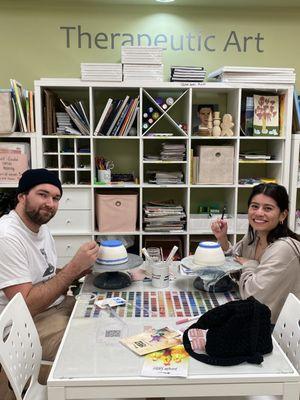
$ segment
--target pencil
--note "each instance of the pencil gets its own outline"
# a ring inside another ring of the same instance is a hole
[[[224,205],[222,212],[221,220],[225,219],[224,218],[225,213],[226,209],[226,208]]]

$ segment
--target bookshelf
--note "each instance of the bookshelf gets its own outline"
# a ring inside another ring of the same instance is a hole
[[[291,229],[295,231],[298,234],[300,234],[300,214],[298,219],[296,215],[296,210],[300,210],[300,134],[292,134],[292,153],[291,157],[290,180],[290,225]]]
[[[229,237],[234,242],[246,232],[247,222],[244,217],[247,210],[247,199],[254,183],[247,183],[250,177],[274,178],[279,183],[289,187],[293,85],[202,83],[198,84],[161,82],[156,83],[146,82],[141,86],[130,83],[84,82],[78,79],[43,79],[35,82],[37,141],[37,165],[54,170],[62,181],[64,193],[57,216],[51,221],[50,226],[58,246],[60,262],[67,262],[81,241],[108,235],[131,235],[134,241],[134,250],[138,253],[145,244],[157,241],[181,241],[183,256],[193,252],[198,241],[211,238],[210,221],[203,211],[199,222],[195,216],[205,205],[225,207],[230,219]],[[49,136],[43,133],[43,93],[45,89],[51,91],[68,102],[83,100],[90,120],[90,136],[57,135],[53,131]],[[242,101],[244,95],[266,93],[280,96],[282,106],[281,131],[280,136],[240,136]],[[120,232],[99,232],[97,224],[95,199],[97,194],[109,194],[130,193],[138,195],[138,216],[135,230]],[[226,147],[233,148],[232,179],[231,183],[199,183],[192,179],[192,152],[195,156],[201,146],[215,146],[222,153]],[[93,134],[108,98],[123,98],[127,96],[139,99],[139,111],[136,115],[131,136],[97,136]],[[186,214],[186,222],[183,229],[166,232],[145,229],[143,222],[143,205],[147,202],[170,199],[183,206]],[[228,113],[232,115],[234,124],[233,135],[216,137],[192,135],[195,108],[196,104],[217,104],[221,115]],[[119,174],[130,173],[135,177],[135,181],[118,184],[98,184],[95,161],[96,155],[115,162],[113,172]],[[160,153],[163,143],[169,144],[184,145],[186,149],[186,157],[177,161],[164,161],[154,157]],[[158,184],[149,178],[153,171],[180,173],[182,182]],[[240,153],[257,151],[273,155],[272,160],[240,160]],[[145,120],[144,114],[150,106],[157,113],[156,118],[148,127],[144,126]],[[158,99],[173,98],[168,107],[164,108]],[[166,134],[162,136],[148,135],[153,132]]]

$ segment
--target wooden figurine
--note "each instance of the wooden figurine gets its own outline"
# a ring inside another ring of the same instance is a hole
[[[234,136],[234,134],[231,128],[235,125],[234,124],[232,121],[232,117],[231,114],[224,114],[221,125],[221,136]]]
[[[208,133],[209,131],[209,136],[213,135],[212,134],[213,126],[213,121],[212,112],[210,112],[209,115],[207,123]]]
[[[221,132],[220,123],[221,123],[220,112],[215,111],[213,117],[213,123],[212,136],[221,136]]]

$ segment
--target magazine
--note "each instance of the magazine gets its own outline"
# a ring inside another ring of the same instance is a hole
[[[148,330],[136,335],[119,340],[124,345],[134,352],[139,355],[143,355],[147,354],[168,348],[172,347],[176,345],[181,344],[182,340],[181,337],[181,333],[167,327],[159,329],[155,329],[151,328]]]
[[[154,352],[145,356],[142,370],[141,375],[144,376],[171,377],[187,377],[188,373],[188,366],[189,354],[185,350],[183,345],[178,345],[171,348]]]

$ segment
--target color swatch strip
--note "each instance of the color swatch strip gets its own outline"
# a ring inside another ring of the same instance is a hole
[[[143,292],[137,291],[112,291],[97,293],[97,298],[101,300],[106,298],[115,297],[122,297],[126,302],[125,306],[120,306],[115,310],[121,318],[172,318],[200,316],[209,310],[213,308],[231,301],[239,299],[238,293],[234,292],[214,293],[195,291],[187,291],[189,292],[168,290],[166,291],[147,291]],[[91,295],[91,299],[86,304],[81,316],[87,318],[97,318],[107,314],[94,304],[94,300]]]

